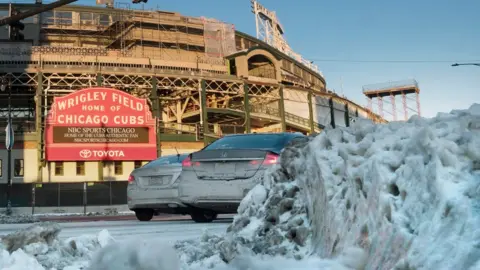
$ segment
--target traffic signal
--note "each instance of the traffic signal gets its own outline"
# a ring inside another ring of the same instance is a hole
[[[22,32],[25,28],[25,25],[20,21],[15,21],[9,24],[9,39],[13,41],[24,40],[24,36]],[[9,13],[9,17],[11,17],[20,14],[21,12],[17,10],[11,5],[10,4]]]

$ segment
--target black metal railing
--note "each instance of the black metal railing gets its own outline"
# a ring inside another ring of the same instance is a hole
[[[284,112],[284,116],[286,120],[304,127],[309,127],[310,123],[310,119],[302,117],[292,113],[286,112]],[[263,106],[256,106],[258,107],[251,106],[251,112],[256,113],[261,113],[278,117],[280,117],[280,111],[278,108]],[[323,125],[318,123],[319,122],[313,122],[314,126],[318,128],[323,129],[324,127]]]
[[[245,126],[239,125],[224,124],[220,124],[208,123],[209,132],[210,134],[214,134],[220,136],[234,134],[244,134],[246,129]]]
[[[127,181],[106,181],[102,182],[86,182],[64,183],[31,183],[13,184],[11,188],[11,199],[12,207],[76,207],[122,205],[127,204]],[[0,184],[0,207],[6,206],[6,194],[7,184]]]
[[[194,123],[178,123],[170,122],[166,123],[164,122],[160,122],[159,125],[158,131],[162,134],[195,134],[196,130],[196,124]]]

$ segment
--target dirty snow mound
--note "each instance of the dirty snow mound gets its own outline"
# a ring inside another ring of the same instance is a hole
[[[128,270],[132,269],[153,270],[176,270],[180,269],[179,263],[176,252],[171,246],[162,243],[157,240],[146,240],[142,241],[135,240],[131,241],[128,241],[110,244],[99,251],[94,257],[87,270]]]
[[[58,235],[60,231],[59,225],[55,223],[46,222],[36,224],[8,235],[1,238],[3,245],[7,251],[12,252],[24,247],[30,244],[44,244],[51,245]]]
[[[3,237],[0,242],[0,269],[19,269],[63,269],[67,270],[72,269],[85,269],[95,252],[111,243],[114,240],[106,230],[101,231],[98,235],[86,235],[70,238],[62,241],[57,238],[60,230],[59,224],[48,222],[42,222]]]
[[[399,267],[405,269],[469,269],[479,260],[480,216],[480,115],[476,113],[477,104],[466,111],[455,111],[450,114],[441,114],[430,120],[413,117],[406,123],[393,123],[385,125],[375,125],[368,121],[357,121],[352,128],[329,130],[320,135],[306,147],[300,162],[291,162],[285,170],[298,172],[295,178],[305,197],[313,233],[312,238],[312,251],[326,259],[352,246],[362,247],[368,254],[367,269]]]

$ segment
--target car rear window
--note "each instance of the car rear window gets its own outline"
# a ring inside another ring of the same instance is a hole
[[[173,164],[178,163],[182,163],[182,161],[189,155],[187,154],[183,154],[179,156],[175,155],[172,155],[161,157],[150,162],[144,165],[143,167],[146,168],[153,166],[159,166]]]
[[[262,149],[280,152],[291,139],[295,138],[295,136],[287,136],[283,134],[254,134],[252,135],[228,136],[217,140],[203,149],[206,150],[210,150],[233,149]]]

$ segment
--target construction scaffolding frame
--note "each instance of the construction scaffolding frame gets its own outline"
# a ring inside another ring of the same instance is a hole
[[[394,121],[399,121],[397,102],[398,97],[401,97],[401,101],[403,110],[403,120],[407,121],[410,115],[416,115],[421,116],[420,93],[420,89],[417,81],[413,79],[409,80],[406,80],[382,83],[363,86],[363,93],[367,98],[367,108],[372,111],[376,111],[382,118],[386,118],[386,113]],[[373,108],[377,106],[377,109]]]

